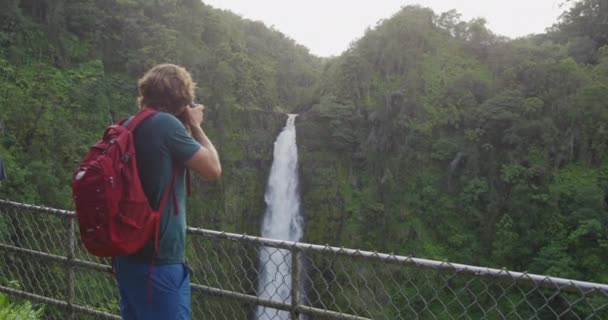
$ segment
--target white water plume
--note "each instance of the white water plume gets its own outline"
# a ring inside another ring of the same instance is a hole
[[[297,115],[289,115],[286,125],[274,143],[273,161],[265,195],[266,210],[264,216],[262,227],[262,237],[281,240],[296,241],[301,240],[303,233],[303,220],[300,214],[300,203],[298,169],[298,155],[296,141],[295,119]],[[292,265],[291,254],[288,250],[264,247],[260,251],[260,273],[258,285],[258,296],[286,303],[291,303],[292,278],[291,271]],[[289,320],[289,312],[265,307],[257,307],[255,320]]]

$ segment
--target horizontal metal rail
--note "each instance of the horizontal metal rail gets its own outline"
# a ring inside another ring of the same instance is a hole
[[[520,283],[530,283],[544,288],[557,289],[569,292],[581,292],[582,289],[591,294],[597,293],[608,294],[608,285],[548,276],[509,271],[505,269],[488,268],[417,258],[359,250],[349,249],[296,242],[269,239],[241,234],[237,234],[189,227],[188,232],[192,234],[198,234],[206,237],[255,243],[271,247],[286,249],[290,250],[294,248],[307,252],[316,252],[336,254],[386,262],[394,264],[411,265],[422,268],[431,268],[436,270],[455,271],[476,276],[483,276],[508,279]],[[66,210],[61,210],[48,207],[24,204],[12,201],[0,199],[0,204],[18,208],[31,209],[44,213],[68,217],[75,217],[75,212]]]
[[[290,304],[268,299],[260,298],[256,296],[239,293],[221,289],[196,284],[192,284],[191,288],[195,291],[201,292],[205,294],[220,297],[225,297],[241,301],[250,304],[263,306],[286,311],[290,311],[294,308]],[[295,308],[297,312],[315,316],[331,317],[335,319],[354,320],[371,320],[369,318],[332,311],[298,304]]]
[[[4,205],[22,209],[34,210],[38,213],[49,214],[64,217],[75,217],[76,215],[74,211],[70,211],[41,206],[26,204],[16,202],[2,199],[0,199],[0,205]]]
[[[49,253],[32,250],[3,244],[0,244],[0,250],[4,250],[8,251],[27,255],[32,256],[39,259],[46,259],[57,262],[66,264],[68,263],[72,263],[74,266],[107,272],[111,272],[112,270],[110,266],[93,262],[76,259],[72,262],[68,262],[68,258],[65,256],[54,255]]]
[[[68,303],[64,301],[46,297],[10,288],[4,286],[0,286],[0,292],[10,295],[30,300],[31,301],[47,304],[57,306],[65,309],[69,308]],[[82,306],[76,305],[72,305],[71,308],[80,313],[95,316],[96,319],[105,319],[120,320],[121,317]]]
[[[290,250],[296,249],[305,252],[313,252],[333,254],[384,262],[385,263],[404,265],[411,265],[421,268],[430,268],[436,270],[455,272],[477,276],[483,276],[508,279],[520,283],[529,283],[541,287],[579,293],[583,291],[589,294],[608,294],[608,285],[562,278],[518,272],[514,272],[503,269],[488,268],[424,259],[374,252],[318,245],[289,241],[277,240],[245,235],[188,227],[188,233],[197,234],[205,237],[244,242],[254,243],[274,248]]]

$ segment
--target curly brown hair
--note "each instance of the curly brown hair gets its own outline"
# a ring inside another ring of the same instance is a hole
[[[139,95],[138,100],[140,107],[150,107],[165,112],[177,115],[182,111],[184,107],[192,104],[194,100],[194,93],[195,85],[190,74],[185,68],[172,64],[159,64],[150,69],[138,82],[138,91]]]

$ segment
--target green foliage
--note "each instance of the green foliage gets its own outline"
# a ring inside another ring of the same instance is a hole
[[[600,0],[580,0],[578,1],[568,1],[573,3],[569,10],[562,15],[559,22],[554,27],[551,36],[560,41],[568,43],[571,50],[571,54],[581,63],[595,63],[596,49],[607,44],[608,44],[608,27],[605,22],[608,20],[608,7],[604,1]]]
[[[2,5],[0,37],[0,149],[10,177],[0,189],[1,197],[62,207],[70,207],[70,174],[88,147],[100,137],[104,127],[134,112],[137,77],[156,63],[173,62],[186,66],[199,84],[197,92],[211,115],[208,126],[214,127],[213,114],[222,109],[274,110],[281,105],[285,111],[308,105],[320,71],[321,61],[277,31],[268,29],[261,24],[245,20],[230,13],[214,9],[193,1],[107,1],[89,0],[40,2],[6,0]],[[221,131],[228,137],[235,133]]]
[[[3,293],[0,293],[0,318],[10,320],[36,320],[43,319],[44,313],[44,306],[34,306],[31,302],[27,301],[22,302],[18,303],[10,301],[9,296]],[[16,281],[9,282],[9,286],[13,288],[18,289],[19,285]]]
[[[0,14],[0,156],[7,170],[7,178],[0,186],[0,198],[64,208],[71,208],[71,174],[89,147],[100,138],[105,127],[135,112],[137,79],[156,63],[169,62],[186,66],[197,83],[197,100],[207,105],[205,129],[219,150],[224,168],[223,180],[212,184],[193,178],[194,195],[189,200],[188,225],[253,234],[258,232],[259,215],[264,212],[263,193],[272,157],[272,143],[285,121],[284,112],[311,106],[320,73],[322,61],[284,35],[261,24],[245,20],[231,13],[214,9],[194,0],[124,0],[22,1],[2,0]],[[112,282],[87,276],[75,278],[77,291],[96,293],[80,295],[76,303],[115,313],[118,306],[107,294],[113,286]],[[65,293],[39,281],[36,275],[42,272],[61,283],[63,272],[60,268],[8,262],[8,269],[24,280],[24,291],[42,287],[40,294],[60,298]],[[4,224],[0,236],[18,247],[28,242],[37,232],[29,227],[16,227],[17,220],[11,219]],[[19,303],[0,306],[0,319],[30,319],[25,316],[42,318],[42,309]],[[46,317],[61,318],[64,314],[58,308],[47,307]]]
[[[339,212],[345,211],[359,214],[363,230],[354,223],[347,229],[336,228],[342,235],[327,235],[328,240],[348,237],[361,238],[365,247],[442,259],[602,281],[608,272],[599,262],[606,253],[607,207],[604,199],[608,195],[603,176],[606,165],[606,123],[608,80],[606,48],[601,49],[603,34],[590,26],[607,9],[592,0],[577,3],[548,35],[510,40],[493,35],[482,18],[463,22],[454,10],[437,16],[421,7],[407,7],[369,31],[342,56],[330,61],[324,72],[320,103],[311,108],[302,119],[299,138],[305,179],[314,182],[304,188],[304,206],[310,218],[307,230],[318,240],[317,228],[329,228],[325,224],[343,225]],[[344,181],[337,167],[349,171],[348,179]],[[333,188],[343,189],[340,196],[327,192]],[[599,16],[587,17],[585,10],[591,10]],[[336,209],[319,205],[331,201]],[[319,162],[321,152],[330,161]],[[333,218],[320,218],[325,213]],[[315,220],[322,219],[323,227]]]

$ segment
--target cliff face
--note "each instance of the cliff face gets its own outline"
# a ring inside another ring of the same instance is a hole
[[[196,177],[192,181],[193,194],[189,199],[189,225],[197,227],[233,232],[259,235],[260,226],[265,208],[264,195],[267,181],[273,159],[274,142],[284,126],[287,117],[285,113],[247,109],[217,108],[208,111],[204,128],[218,149],[223,167],[223,174],[220,180],[213,182],[206,182]],[[361,179],[367,174],[353,169],[351,155],[336,153],[333,147],[327,121],[314,112],[306,112],[296,117],[296,124],[299,161],[301,201],[305,224],[305,241],[314,243],[349,244],[356,245],[360,236],[360,226],[365,224],[360,217],[362,208],[357,204],[365,201],[363,196],[353,194],[354,182]]]
[[[222,178],[214,182],[206,182],[194,176],[192,180],[193,195],[189,199],[189,226],[258,235],[265,207],[264,198],[265,189],[273,159],[274,142],[284,126],[287,117],[285,113],[247,109],[218,108],[209,110],[204,127],[219,152],[223,168]],[[368,212],[369,206],[379,208],[372,199],[376,191],[368,188],[369,193],[353,190],[367,178],[367,173],[355,168],[349,154],[341,154],[335,152],[326,120],[313,112],[306,112],[296,117],[296,123],[300,178],[301,204],[305,221],[305,242],[328,243],[339,245],[358,245],[361,237],[374,228],[362,228],[366,223],[362,212]]]
[[[265,207],[264,195],[269,173],[272,164],[274,142],[284,126],[287,117],[285,113],[258,110],[226,108],[209,109],[204,127],[219,152],[223,168],[222,178],[214,182],[206,182],[194,176],[192,180],[193,195],[189,199],[189,226],[258,235]],[[362,210],[373,202],[365,204],[370,195],[353,194],[358,181],[365,180],[366,173],[353,168],[353,162],[349,155],[335,152],[326,120],[313,112],[306,112],[296,117],[296,124],[299,161],[301,201],[305,224],[305,242],[358,245],[364,223],[361,219]]]
[[[264,202],[265,187],[272,160],[273,142],[285,123],[287,116],[278,112],[244,109],[239,110],[232,108],[218,109],[207,112],[208,119],[204,125],[207,134],[214,143],[220,155],[223,169],[222,178],[215,182],[205,182],[198,178],[192,179],[193,195],[189,199],[189,225],[196,227],[216,229],[231,232],[254,234],[259,233],[259,224],[265,207]]]
[[[299,158],[302,209],[305,220],[305,230],[304,241],[312,243],[327,243],[333,245],[362,247],[360,237],[365,234],[364,229],[365,222],[362,213],[362,208],[368,200],[363,190],[356,193],[354,189],[367,174],[356,169],[350,153],[336,151],[334,147],[335,141],[330,129],[330,121],[315,111],[308,111],[297,118],[296,122]]]

